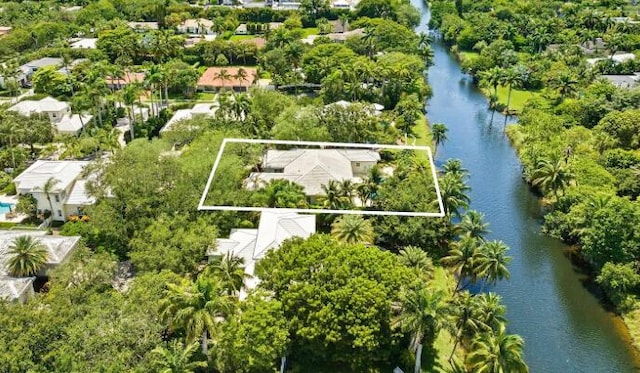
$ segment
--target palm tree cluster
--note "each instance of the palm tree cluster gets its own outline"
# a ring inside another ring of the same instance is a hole
[[[12,241],[8,248],[8,258],[7,267],[8,271],[11,276],[19,277],[34,276],[44,267],[48,259],[48,249],[38,240],[31,236],[19,236]]]
[[[557,203],[559,197],[558,192],[560,191],[564,194],[566,188],[570,186],[574,179],[574,175],[568,167],[568,161],[570,154],[568,154],[564,157],[557,155],[547,158],[543,158],[539,159],[530,177],[530,181],[533,186],[538,187],[544,192],[551,192],[554,196]]]
[[[431,347],[441,330],[447,330],[453,338],[454,344],[449,356],[450,372],[527,372],[528,370],[523,358],[524,343],[519,336],[506,333],[506,308],[501,303],[501,298],[493,293],[482,293],[474,296],[468,291],[457,289],[450,295],[429,285],[434,269],[433,263],[424,251],[417,247],[406,247],[399,252],[398,261],[416,272],[416,281],[405,287],[401,294],[401,300],[395,306],[397,314],[393,324],[410,335],[410,349],[415,355],[414,373],[421,373],[423,346]],[[460,225],[460,230],[467,230],[461,227],[471,227],[470,231],[480,234],[479,241],[485,242],[480,235],[487,231],[480,214],[473,212]],[[501,262],[504,266],[508,260],[488,254],[494,259],[485,262],[479,271],[486,274],[493,273],[493,268],[499,267],[495,262]],[[462,346],[467,352],[463,362],[455,356],[458,346]],[[507,272],[505,267],[498,271],[504,277]],[[489,246],[498,246],[491,243],[485,243]]]
[[[228,253],[218,258],[193,280],[185,278],[178,284],[167,284],[167,295],[161,304],[162,317],[167,321],[170,329],[183,335],[187,346],[184,354],[190,355],[193,351],[188,351],[194,343],[200,342],[202,354],[209,357],[209,345],[211,339],[216,340],[221,330],[221,326],[229,315],[233,313],[236,308],[240,292],[244,287],[244,281],[248,276],[244,270],[244,260]],[[160,354],[169,354],[174,357],[176,346],[170,346],[170,350],[164,349],[158,350]],[[181,364],[185,363],[184,359],[180,360]]]

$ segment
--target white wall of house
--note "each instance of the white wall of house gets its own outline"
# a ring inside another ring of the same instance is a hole
[[[53,220],[58,221],[65,221],[66,219],[64,201],[70,192],[71,187],[67,188],[67,189],[57,193],[50,193],[51,203],[52,208],[53,206],[52,216]],[[46,211],[51,209],[49,202],[45,193],[37,191],[30,192],[28,191],[23,192],[19,191],[19,193],[24,194],[30,194],[37,200],[37,205],[38,213],[43,213]]]
[[[361,161],[357,162],[353,161],[352,160],[351,165],[354,176],[360,177],[363,176],[367,176],[369,172],[370,169],[378,163],[374,161]]]

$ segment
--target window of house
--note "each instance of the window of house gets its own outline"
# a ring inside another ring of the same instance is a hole
[[[56,203],[60,202],[59,195],[57,194],[54,195],[55,199],[55,202],[58,202]]]
[[[356,162],[356,167],[360,167],[362,165],[358,162]]]
[[[61,210],[57,210],[58,217],[62,217],[62,211]]]

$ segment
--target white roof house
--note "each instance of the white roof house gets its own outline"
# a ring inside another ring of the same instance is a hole
[[[83,208],[94,203],[95,199],[86,190],[86,180],[82,176],[84,169],[90,162],[84,161],[48,161],[38,160],[14,179],[15,186],[18,194],[30,194],[37,200],[37,208],[40,212],[51,211],[53,220],[64,221],[71,215],[81,215]],[[44,192],[44,186],[51,178],[56,181],[48,197]]]
[[[32,231],[0,230],[0,299],[25,301],[33,291],[32,285],[34,277],[21,278],[17,278],[9,276],[7,265],[9,247],[17,237],[24,236],[30,236],[38,239],[44,246],[47,249],[48,255],[45,271],[66,261],[79,242],[81,237],[77,236],[54,236],[48,235],[43,231]]]
[[[230,253],[235,256],[243,258],[245,265],[245,271],[249,276],[254,276],[255,264],[266,255],[269,250],[278,248],[286,240],[294,237],[307,238],[316,232],[315,215],[304,215],[287,212],[262,212],[258,229],[232,229],[228,239],[216,239],[216,250],[210,250],[207,254],[210,258]],[[256,287],[259,281],[255,276],[245,280],[246,289],[252,289]],[[247,295],[243,290],[240,294],[241,299]]]
[[[273,180],[284,179],[303,186],[307,196],[315,196],[323,194],[322,186],[327,184],[332,180],[336,181],[351,180],[358,181],[360,176],[365,175],[380,159],[380,154],[372,150],[362,149],[295,149],[293,150],[268,150],[262,160],[262,168],[265,172],[255,172],[250,174],[246,184],[248,189],[257,189],[263,184]]]
[[[198,19],[188,19],[183,22],[177,26],[177,31],[181,33],[192,34],[205,34],[210,35],[215,33],[211,30],[214,24],[213,21],[202,18]]]
[[[632,75],[603,75],[600,77],[610,82],[614,85],[619,88],[634,88],[640,84],[640,73],[636,73]]]
[[[76,41],[70,44],[71,49],[96,49],[96,43],[98,39],[96,38],[83,38],[81,39]]]
[[[10,107],[8,110],[14,111],[26,116],[30,116],[34,114],[40,114],[47,115],[54,128],[57,133],[65,135],[78,135],[83,128],[93,117],[87,114],[82,114],[81,118],[79,114],[71,114],[70,106],[68,102],[60,101],[51,97],[46,97],[37,101],[26,100],[22,101]]]
[[[174,125],[179,122],[184,120],[188,120],[198,116],[209,117],[213,117],[217,111],[218,107],[211,103],[199,103],[201,104],[196,104],[190,109],[185,109],[177,110],[174,114],[161,129],[160,133],[171,131]]]

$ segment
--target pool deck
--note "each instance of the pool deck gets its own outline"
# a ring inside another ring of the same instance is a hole
[[[15,218],[9,219],[6,218],[5,213],[0,213],[0,222],[20,223],[23,219],[24,220],[27,216],[23,214],[18,214]],[[14,204],[14,205],[18,203],[18,197],[17,195],[13,196],[9,196],[2,194],[4,195],[0,195],[0,202]]]

